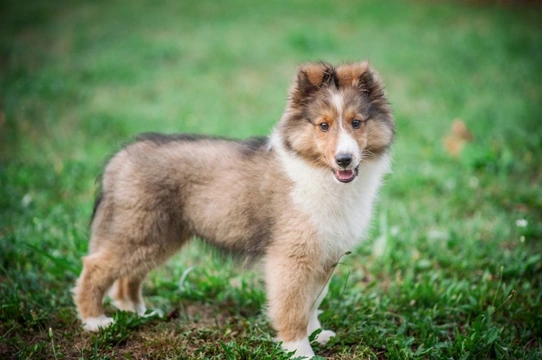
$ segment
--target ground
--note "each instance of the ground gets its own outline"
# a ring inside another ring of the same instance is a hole
[[[118,324],[95,335],[81,332],[70,293],[87,247],[95,180],[108,156],[139,131],[207,133],[238,138],[267,134],[279,118],[284,107],[286,91],[298,63],[309,60],[344,61],[368,59],[384,78],[397,122],[397,138],[393,151],[393,173],[386,178],[368,239],[340,262],[332,279],[328,298],[323,304],[322,324],[338,333],[336,338],[315,352],[329,359],[542,358],[542,129],[542,12],[535,5],[501,2],[440,2],[314,1],[267,2],[234,1],[226,3],[134,0],[81,2],[3,1],[0,10],[0,358],[65,359],[169,358],[190,359],[287,359],[273,340],[273,332],[264,314],[265,296],[259,272],[213,254],[196,242],[149,276],[144,289],[149,307],[164,310],[165,318],[141,318],[107,308]]]

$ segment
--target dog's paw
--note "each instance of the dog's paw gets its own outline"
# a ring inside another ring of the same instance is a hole
[[[145,315],[146,311],[147,311],[146,306],[142,303],[136,303],[130,300],[122,299],[116,299],[112,301],[112,305],[116,307],[118,309],[122,311],[134,312],[141,316]]]
[[[96,332],[99,331],[99,328],[106,328],[113,324],[114,320],[113,318],[108,317],[104,315],[102,315],[98,317],[93,317],[87,318],[83,320],[83,328],[88,331]]]
[[[330,330],[322,330],[317,336],[315,340],[317,342],[321,345],[325,345],[332,337],[336,336],[336,333]]]
[[[295,351],[291,358],[303,357],[311,359],[315,355],[309,342],[308,338],[305,338],[297,341],[287,342],[282,342],[282,348],[287,352],[291,352]]]

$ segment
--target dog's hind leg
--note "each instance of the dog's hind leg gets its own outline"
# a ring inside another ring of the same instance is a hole
[[[88,256],[83,259],[83,270],[73,291],[79,317],[83,323],[85,330],[96,331],[101,327],[108,327],[114,320],[105,316],[102,304],[104,294],[118,276],[118,271],[115,259],[113,259],[104,252],[97,252]]]
[[[141,284],[146,274],[153,268],[161,264],[177,251],[185,241],[167,242],[157,243],[151,242],[134,247],[121,250],[117,245],[102,246],[83,260],[84,265],[82,273],[74,290],[74,295],[79,317],[82,321],[86,330],[97,331],[99,327],[106,327],[114,321],[105,316],[102,301],[107,290],[116,282],[113,288],[113,296],[114,304],[122,310],[134,311],[140,314],[144,314],[146,310],[141,294]],[[133,243],[125,239],[125,243]]]
[[[144,276],[133,276],[129,277],[125,277],[117,279],[110,290],[109,294],[113,301],[113,305],[120,310],[134,312],[140,315],[144,315],[147,310],[142,297],[142,283],[144,279]]]

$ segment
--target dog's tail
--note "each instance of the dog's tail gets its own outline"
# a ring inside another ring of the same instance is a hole
[[[95,182],[98,186],[96,193],[95,201],[94,202],[92,214],[89,222],[89,226],[91,226],[93,222],[99,207],[103,200],[104,194],[103,195],[102,182],[102,174],[101,174],[97,177]]]
[[[92,215],[90,219],[90,223],[91,225],[95,217],[97,211],[103,199],[103,192],[100,190],[97,194],[96,198],[94,203]]]

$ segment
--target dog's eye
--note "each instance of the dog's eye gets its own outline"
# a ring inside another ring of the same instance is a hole
[[[361,120],[355,119],[353,121],[352,119],[352,124],[353,128],[357,129],[360,128],[363,122]]]
[[[319,126],[321,130],[321,131],[326,132],[329,130],[329,124],[325,122],[322,123],[321,122]]]

